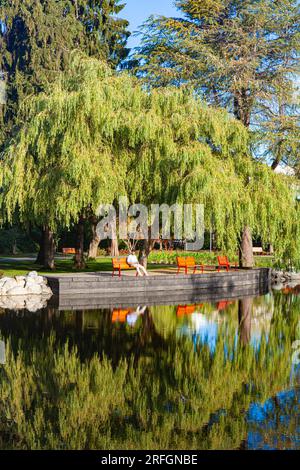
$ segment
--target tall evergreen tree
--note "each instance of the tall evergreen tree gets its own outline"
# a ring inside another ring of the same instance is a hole
[[[287,165],[291,167],[295,170],[299,169],[300,159],[300,128],[299,124],[300,120],[300,89],[295,86],[294,91],[293,89],[287,93],[283,89],[278,89],[278,93],[273,98],[272,102],[265,106],[254,121],[253,132],[253,143],[254,153],[265,158],[270,164],[274,171],[281,164]]]
[[[270,118],[275,100],[279,99],[278,90],[285,95],[290,95],[293,89],[293,81],[299,68],[299,23],[300,15],[298,0],[178,0],[174,3],[182,14],[182,18],[151,17],[146,23],[142,31],[142,44],[134,58],[137,74],[153,86],[178,85],[190,84],[211,103],[226,107],[248,128],[252,124],[260,125],[260,119]],[[242,248],[241,255],[244,259],[245,265],[249,266],[253,264],[250,230],[245,230],[241,242]],[[275,152],[272,156],[274,163],[283,154],[279,136],[276,141]],[[282,133],[283,126],[273,126],[273,136],[275,131]],[[281,124],[283,121],[283,109],[281,106]]]
[[[262,101],[265,106],[267,98],[272,98],[279,88],[286,91],[291,88],[293,76],[299,66],[299,23],[300,17],[299,2],[295,0],[178,0],[174,3],[182,13],[184,18],[151,17],[145,24],[143,30],[142,45],[137,51],[136,58],[139,62],[138,74],[146,78],[152,85],[177,84],[191,84],[211,102],[229,108],[244,125],[249,126],[254,112],[257,112]]]
[[[125,7],[117,0],[16,0],[12,2],[0,0],[0,19],[1,23],[0,36],[1,57],[0,70],[6,76],[7,104],[2,109],[2,119],[6,135],[14,124],[18,108],[25,97],[37,92],[44,91],[55,78],[59,72],[67,67],[70,53],[73,49],[82,49],[88,54],[108,61],[112,66],[116,66],[127,54],[126,44],[129,34],[127,30],[128,22],[114,17]]]

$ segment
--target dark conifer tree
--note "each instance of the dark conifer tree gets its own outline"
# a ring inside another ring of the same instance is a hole
[[[2,106],[2,140],[8,135],[16,121],[17,110],[26,96],[46,90],[48,85],[55,79],[58,73],[66,68],[72,49],[80,49],[90,55],[107,60],[114,68],[129,53],[126,44],[129,34],[127,30],[128,21],[116,18],[125,5],[116,0],[15,0],[11,2],[4,0],[0,0],[0,42],[1,54],[0,71],[5,78],[6,86],[6,105]]]

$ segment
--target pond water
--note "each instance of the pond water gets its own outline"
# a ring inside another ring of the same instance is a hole
[[[209,303],[182,304],[175,306],[129,306],[125,308],[79,311],[63,311],[50,307],[31,313],[25,310],[0,310],[0,448],[5,449],[276,449],[300,449],[300,371],[297,365],[297,342],[300,338],[300,296],[291,291],[270,293],[259,297]]]

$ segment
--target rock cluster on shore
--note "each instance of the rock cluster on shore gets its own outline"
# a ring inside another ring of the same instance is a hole
[[[300,273],[296,273],[284,271],[274,270],[272,272],[271,280],[272,284],[272,288],[276,290],[280,290],[284,287],[294,287],[298,285],[300,285]]]
[[[15,311],[21,311],[25,310],[31,312],[36,312],[42,309],[47,307],[48,301],[51,296],[50,293],[48,296],[42,295],[28,295],[24,296],[20,295],[16,296],[4,296],[0,297],[0,308]]]
[[[0,279],[0,297],[30,296],[34,296],[35,295],[49,298],[53,294],[49,286],[48,287],[47,279],[41,276],[39,276],[37,272],[33,271],[25,276],[15,276],[14,278],[8,277],[4,277]]]

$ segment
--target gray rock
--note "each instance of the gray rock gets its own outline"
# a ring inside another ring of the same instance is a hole
[[[276,283],[272,285],[272,289],[275,290],[281,291],[284,287],[284,284],[282,283]]]
[[[48,286],[47,279],[42,276],[39,276],[37,272],[33,271],[26,276],[16,276],[15,278],[11,278],[7,277],[0,280],[0,296],[13,296],[42,295],[49,298],[52,294],[50,287]]]
[[[2,285],[1,290],[4,294],[14,287],[18,287],[17,282],[14,278],[10,278]]]
[[[289,282],[286,284],[286,287],[290,288],[294,288],[298,286],[299,286],[300,282],[300,280],[298,281],[294,280]]]
[[[280,283],[285,284],[297,279],[300,281],[300,275],[299,273],[295,273],[277,270],[273,270],[272,273],[271,277],[272,283]]]
[[[17,296],[13,297],[5,296],[0,299],[0,308],[12,310],[16,310],[25,308],[25,301],[26,297],[24,296]]]
[[[21,287],[25,287],[26,281],[26,277],[24,276],[16,276],[15,278],[17,285],[17,286]]]
[[[28,273],[27,277],[32,277],[33,278],[38,277],[38,273],[35,271],[31,271],[33,272]]]
[[[42,294],[42,286],[39,284],[31,284],[26,287],[27,294],[32,295],[38,295]]]
[[[27,295],[19,296],[7,296],[0,298],[0,308],[8,309],[13,310],[21,310],[25,308],[31,312],[35,312],[47,306],[47,300],[52,296],[44,297],[37,295]]]
[[[42,285],[42,293],[43,295],[47,295],[52,294],[52,292],[49,286],[45,285]]]
[[[7,291],[7,295],[10,296],[19,296],[19,295],[23,296],[27,294],[27,289],[23,287],[17,286],[11,288]]]
[[[40,285],[44,284],[44,278],[41,276],[37,276],[33,279],[35,279],[35,283]]]
[[[11,280],[13,278],[8,277],[4,277],[0,279],[0,286],[4,285],[6,282]]]

